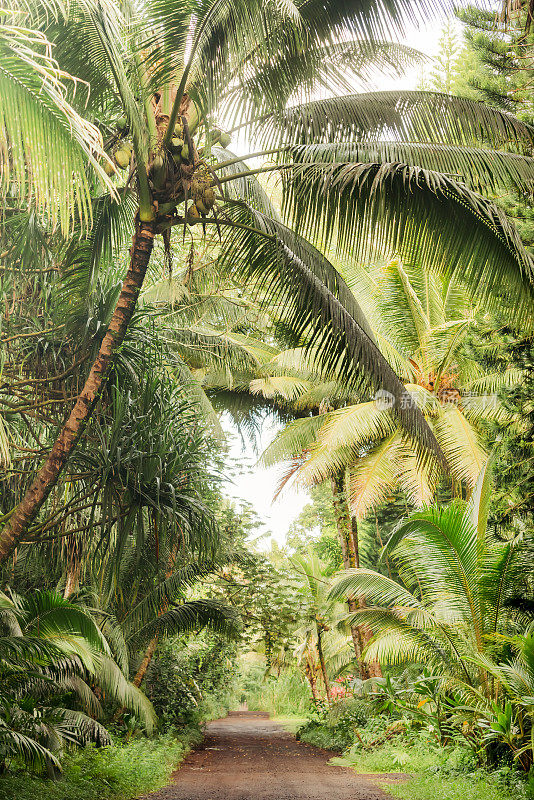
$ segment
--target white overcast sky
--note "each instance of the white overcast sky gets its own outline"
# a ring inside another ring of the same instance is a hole
[[[264,537],[261,544],[262,549],[269,549],[271,537],[280,544],[284,543],[289,527],[308,501],[307,493],[290,489],[285,491],[281,497],[273,504],[273,499],[281,471],[279,467],[268,469],[257,466],[258,458],[249,442],[243,443],[239,435],[226,419],[223,424],[228,433],[228,442],[230,449],[229,458],[235,478],[226,484],[225,493],[239,504],[243,501],[250,503],[264,523]],[[408,27],[405,38],[397,40],[409,46],[419,50],[432,57],[437,53],[438,44],[445,18],[441,17],[430,21],[424,28]],[[377,81],[377,90],[412,89],[416,87],[420,74],[420,69],[415,69],[405,74],[401,79],[386,78]],[[277,429],[273,423],[265,423],[259,445],[263,450],[276,435]],[[458,23],[457,28],[461,34],[461,27]]]

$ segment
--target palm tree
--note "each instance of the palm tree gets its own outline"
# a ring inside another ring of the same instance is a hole
[[[400,522],[386,548],[397,566],[402,582],[369,569],[347,570],[335,579],[330,596],[338,600],[349,595],[365,595],[370,606],[351,616],[368,625],[374,635],[367,649],[368,655],[380,659],[381,663],[397,664],[406,662],[427,664],[435,674],[444,675],[449,688],[477,687],[486,697],[490,697],[492,686],[488,670],[480,666],[480,659],[487,657],[499,634],[504,632],[507,615],[506,601],[510,596],[525,556],[524,548],[518,542],[501,540],[487,526],[490,495],[490,470],[485,465],[469,502],[457,500],[444,507],[431,507],[413,513]]]
[[[66,744],[93,741],[102,744],[110,743],[108,731],[95,719],[102,713],[102,707],[90,684],[96,684],[111,698],[132,710],[144,723],[148,732],[152,730],[154,719],[152,706],[143,693],[130,683],[112,657],[109,645],[92,616],[84,609],[65,600],[55,592],[37,591],[21,597],[0,594],[0,698],[2,711],[0,715],[0,764],[4,766],[7,758],[20,757],[32,767],[45,766],[51,775],[60,768],[58,756]],[[70,693],[87,713],[62,706]]]
[[[302,3],[213,0],[185,6],[172,0],[149,0],[137,6],[87,2],[62,7],[52,1],[50,15],[40,5],[26,4],[19,10],[35,35],[33,42],[14,11],[1,30],[2,63],[2,164],[17,207],[32,201],[43,212],[58,202],[64,230],[72,211],[82,224],[90,216],[89,180],[128,166],[127,180],[106,180],[106,192],[121,204],[135,202],[130,261],[115,308],[83,387],[49,454],[0,535],[0,562],[8,556],[47,499],[86,425],[128,329],[159,233],[168,249],[172,227],[201,222],[222,232],[220,263],[235,279],[252,283],[261,302],[277,304],[294,333],[313,343],[325,367],[343,364],[347,374],[395,396],[395,415],[423,453],[443,457],[418,408],[404,405],[405,389],[375,343],[359,307],[331,263],[302,234],[329,246],[335,233],[339,251],[367,252],[371,239],[387,249],[413,252],[479,285],[487,298],[505,279],[519,317],[525,316],[532,293],[530,260],[504,215],[465,184],[448,177],[452,169],[471,183],[513,181],[522,187],[532,180],[532,160],[519,154],[476,148],[477,141],[492,147],[531,146],[534,132],[528,125],[479,103],[426,93],[353,94],[306,102],[298,100],[318,87],[328,91],[350,91],[351,70],[340,70],[338,64],[358,65],[360,76],[371,62],[390,64],[407,52],[383,41],[385,31],[402,27],[403,1],[389,6],[332,0]],[[254,173],[274,167],[247,168],[246,160],[213,145],[227,140],[213,124],[218,119],[258,140],[262,155],[275,155],[282,175],[286,226],[268,209],[255,206]],[[99,218],[94,221],[96,257],[109,228]],[[77,103],[103,134],[101,140],[93,124],[71,114]],[[72,82],[91,89],[83,98],[69,88]],[[54,178],[68,164],[68,187]],[[72,153],[65,148],[65,130],[71,131]],[[385,130],[398,138],[394,143],[383,143]],[[46,159],[61,137],[62,146]],[[56,61],[48,59],[51,44]],[[424,144],[407,144],[423,137]]]
[[[307,678],[310,684],[314,701],[316,698],[315,663],[317,660],[324,687],[328,705],[331,705],[331,695],[330,682],[325,655],[325,648],[324,643],[336,621],[336,617],[340,612],[340,604],[328,598],[328,583],[324,575],[324,566],[315,552],[310,547],[306,555],[295,555],[291,560],[302,581],[303,609],[303,623],[296,633],[299,640],[297,651],[297,659],[304,664]]]
[[[452,492],[471,491],[487,457],[481,434],[488,423],[514,424],[498,398],[498,392],[511,387],[521,381],[521,371],[512,367],[495,374],[487,373],[465,350],[466,339],[476,327],[477,309],[458,283],[418,264],[407,265],[394,258],[383,266],[367,270],[348,269],[349,284],[360,298],[376,339],[404,382],[407,390],[422,410],[448,462]],[[299,419],[287,426],[263,453],[262,460],[267,466],[290,459],[284,481],[294,478],[299,485],[313,485],[329,479],[339,482],[338,491],[343,491],[346,470],[346,488],[352,516],[361,519],[396,489],[401,489],[412,504],[421,506],[432,501],[438,488],[439,472],[431,464],[427,470],[389,412],[389,399],[379,395],[373,399],[358,397],[357,386],[321,381],[318,367],[310,374],[313,363],[297,350],[281,354],[264,367],[268,375],[265,391],[281,394],[284,390],[282,377],[278,388],[276,375],[286,366],[286,388],[293,379],[291,402],[298,409],[310,408],[314,397],[319,414]],[[260,380],[254,386],[261,392]]]

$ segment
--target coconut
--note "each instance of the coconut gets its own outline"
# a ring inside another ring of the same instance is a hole
[[[129,164],[132,150],[124,145],[115,152],[114,157],[117,164],[121,169],[125,169]]]
[[[116,170],[115,166],[111,163],[105,160],[104,165],[104,170],[107,176],[111,177],[112,176],[116,174]]]
[[[232,140],[231,136],[227,133],[222,132],[220,138],[220,143],[222,147],[227,148],[229,144],[230,144]]]
[[[164,164],[164,159],[162,155],[161,154],[157,154],[154,158],[153,163],[153,168],[155,171],[159,171],[163,168]]]
[[[206,215],[209,211],[209,210],[204,203],[202,197],[199,197],[195,199],[195,203],[198,210],[201,214]]]
[[[215,203],[215,193],[212,187],[209,186],[204,190],[202,199],[204,204],[208,210],[208,211],[212,209]]]
[[[128,123],[127,117],[123,116],[117,120],[116,125],[119,130],[123,130],[127,127]]]
[[[175,136],[171,138],[171,140],[170,147],[171,151],[175,152],[180,151],[183,147],[184,143],[184,139],[180,137]]]
[[[187,220],[189,224],[193,224],[200,221],[201,217],[198,209],[196,205],[193,204],[188,207],[187,214]]]

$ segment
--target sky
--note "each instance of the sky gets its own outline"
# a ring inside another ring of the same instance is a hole
[[[261,549],[270,549],[271,539],[283,546],[289,528],[309,500],[308,494],[304,490],[286,489],[280,498],[273,502],[281,472],[281,467],[265,468],[258,465],[258,454],[254,450],[250,442],[243,441],[237,431],[228,420],[223,420],[223,425],[227,433],[230,450],[228,458],[234,477],[226,483],[225,494],[234,499],[237,505],[244,503],[250,503],[264,523],[264,535],[260,544]],[[431,57],[436,55],[445,18],[438,17],[423,27],[408,26],[404,39],[397,39],[402,43],[419,50]],[[416,88],[420,75],[420,67],[409,71],[399,79],[385,78],[376,81],[376,90],[404,90]],[[271,422],[264,425],[261,436],[257,443],[260,453],[275,438],[278,428]]]

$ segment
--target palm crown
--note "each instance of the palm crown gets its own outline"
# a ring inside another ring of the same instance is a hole
[[[423,412],[448,460],[452,480],[471,491],[487,457],[480,433],[487,422],[512,423],[498,398],[498,391],[520,381],[520,371],[512,368],[495,374],[486,373],[465,351],[465,341],[476,320],[476,309],[460,284],[418,264],[407,265],[395,258],[385,265],[368,270],[349,268],[346,272],[349,284],[360,299],[377,341]],[[320,370],[299,350],[281,352],[262,368],[268,376],[250,383],[253,390],[288,400],[297,413],[307,408],[316,408],[315,416],[298,419],[288,425],[265,451],[261,459],[268,466],[289,458],[291,465],[283,483],[291,476],[302,485],[313,484],[350,469],[350,499],[354,515],[360,519],[375,505],[397,488],[403,489],[411,502],[422,505],[431,501],[437,488],[439,473],[419,463],[413,449],[403,436],[389,410],[388,397],[358,398],[353,387],[342,382],[321,381]]]

